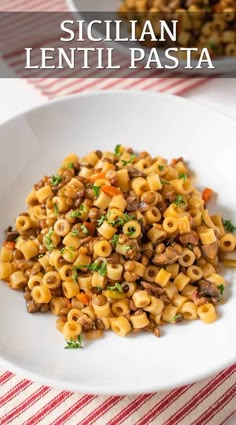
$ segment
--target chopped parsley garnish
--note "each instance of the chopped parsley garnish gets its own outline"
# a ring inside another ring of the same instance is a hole
[[[133,154],[131,155],[129,160],[122,160],[121,158],[122,165],[125,166],[133,162],[133,160],[137,157],[135,156],[137,155]]]
[[[124,219],[120,218],[122,217],[118,217],[114,220],[108,220],[108,223],[112,225],[113,226],[123,226],[125,222]]]
[[[75,247],[71,246],[69,247],[65,247],[61,249],[60,253],[61,253],[63,256],[64,252],[68,252],[71,259],[72,257],[73,259],[72,251],[75,251]]]
[[[84,204],[81,204],[79,210],[81,213],[87,213],[87,209]]]
[[[82,214],[87,212],[87,209],[84,204],[81,204],[79,208],[80,209],[75,210],[71,212],[70,217],[73,218],[80,217]]]
[[[57,185],[62,181],[62,177],[61,177],[57,175],[52,175],[51,180],[52,185],[56,186]]]
[[[81,212],[79,210],[75,210],[71,212],[70,217],[73,218],[80,217],[81,216]]]
[[[54,228],[50,227],[48,233],[44,235],[44,236],[46,247],[49,251],[52,251],[54,247],[53,248],[53,243],[51,239],[51,237],[53,233],[53,229]]]
[[[54,214],[57,216],[59,212],[58,205],[57,204],[53,204],[54,210]]]
[[[122,217],[118,217],[114,220],[108,220],[108,223],[114,226],[122,226],[133,219],[136,218],[134,215],[130,215],[126,212],[125,211],[123,219]]]
[[[74,236],[79,236],[77,235],[81,232],[77,229],[73,229],[71,232],[71,235]]]
[[[84,268],[88,270],[90,270],[94,272],[98,272],[101,276],[105,276],[107,272],[107,263],[105,260],[101,262],[100,263],[97,259],[94,263],[87,265],[80,265],[73,267],[73,270],[80,270]]]
[[[74,168],[74,164],[71,162],[67,164],[67,168],[69,169],[73,169]]]
[[[87,268],[89,266],[87,265],[76,265],[78,266],[73,266],[72,270],[80,270],[84,268]]]
[[[118,244],[119,235],[116,234],[115,233],[110,241],[111,244],[116,246],[117,242]]]
[[[187,176],[187,174],[185,173],[181,173],[180,175],[179,173],[178,179],[182,179],[181,178],[185,181],[183,182],[186,182]]]
[[[136,231],[135,227],[131,226],[128,228],[127,236],[128,235],[129,236],[133,235]]]
[[[69,246],[69,250],[71,251],[75,251],[77,249],[73,246]]]
[[[77,282],[78,274],[78,272],[76,268],[75,267],[73,268],[72,277],[74,282]]]
[[[124,246],[124,251],[126,252],[130,250],[131,248],[131,246]]]
[[[95,262],[89,265],[88,265],[87,269],[92,271],[94,272],[98,272],[101,276],[105,276],[107,272],[107,262],[105,261],[101,262],[95,261]]]
[[[125,223],[131,220],[136,218],[135,215],[129,215],[129,214],[125,212],[124,215],[124,217]]]
[[[116,282],[115,285],[106,287],[110,290],[114,291],[116,290],[122,293],[123,291],[122,287],[120,283]]]
[[[181,204],[186,204],[186,201],[184,200],[182,195],[178,195],[175,201],[174,200],[174,204],[178,207],[180,207]]]
[[[129,215],[129,214],[125,212],[123,218],[122,217],[118,217],[114,220],[109,220],[109,217],[106,217],[106,215],[101,216],[97,221],[99,228],[103,223],[107,218],[108,223],[113,226],[121,226],[121,227],[125,224],[131,220],[137,218],[133,215]]]
[[[102,287],[98,286],[96,286],[97,290],[100,292],[102,289]]]
[[[92,185],[92,189],[94,193],[95,197],[98,197],[100,192],[100,187],[95,185]]]
[[[79,335],[77,340],[73,340],[71,337],[70,341],[66,341],[66,343],[67,345],[63,348],[68,349],[81,349],[83,348],[82,343],[82,335]]]
[[[169,185],[172,184],[168,181],[161,179],[160,180],[161,184],[165,185]]]
[[[164,165],[159,165],[158,167],[160,171],[163,171],[165,167]]]
[[[120,155],[121,157],[121,151],[120,150],[121,144],[117,144],[115,147],[114,152],[115,155],[119,157]]]
[[[219,285],[217,286],[220,292],[221,296],[223,296],[223,294],[225,287],[222,283],[221,285]]]
[[[225,220],[224,219],[223,224],[226,230],[233,233],[236,229],[236,225],[235,227],[231,220]]]
[[[100,217],[97,221],[99,227],[103,224],[106,219],[106,215],[104,215]]]
[[[82,224],[81,227],[81,229],[84,234],[88,234],[89,232],[86,226],[84,225],[86,224]]]
[[[170,319],[171,322],[175,322],[179,319],[182,319],[183,316],[180,314],[176,314],[178,315],[172,316],[174,317]]]
[[[188,243],[187,246],[192,252],[193,250],[193,245],[190,243]]]

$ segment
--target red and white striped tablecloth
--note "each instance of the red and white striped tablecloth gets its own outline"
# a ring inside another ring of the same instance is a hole
[[[236,364],[211,378],[196,384],[189,385],[168,391],[135,396],[100,396],[74,393],[58,390],[37,384],[8,372],[3,372],[0,378],[1,385],[0,410],[1,425],[11,424],[16,425],[93,425],[149,425],[223,425],[235,413],[236,373]]]
[[[168,391],[134,396],[100,396],[62,391],[30,381],[21,376],[17,376],[8,371],[0,371],[0,425],[10,424],[15,425],[93,425],[196,425],[224,425],[236,412],[236,365],[232,365],[215,376],[203,381]],[[159,72],[157,77],[152,79],[136,78],[123,79],[119,78],[106,79],[88,78],[84,79],[68,78],[40,78],[28,79],[29,83],[44,96],[50,98],[91,90],[105,90],[117,88],[128,89],[139,89],[177,94],[181,94],[198,85],[206,82],[206,78],[192,79],[183,77],[175,78],[165,78],[165,72]],[[65,0],[0,0],[0,11],[65,11],[66,7]],[[18,77],[23,75],[18,73],[22,58],[14,54],[5,56],[5,60]],[[16,26],[17,36],[24,38],[27,34],[27,21],[23,28]],[[8,23],[0,24],[0,34]]]

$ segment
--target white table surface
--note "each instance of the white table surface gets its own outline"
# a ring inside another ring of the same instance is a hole
[[[236,120],[236,79],[229,78],[227,79],[218,79],[212,80],[203,85],[192,90],[182,96],[196,103],[202,104],[219,111]],[[47,102],[46,98],[42,96],[28,84],[26,81],[18,79],[0,79],[0,123],[1,123],[17,114],[37,105]],[[236,419],[235,416],[227,422],[227,425],[236,425]]]

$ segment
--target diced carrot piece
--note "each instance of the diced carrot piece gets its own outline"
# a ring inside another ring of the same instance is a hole
[[[3,245],[5,245],[3,246],[9,249],[13,250],[15,246],[15,242],[13,241],[4,241]]]
[[[170,163],[171,166],[173,166],[177,163],[181,161],[183,161],[183,157],[178,157],[180,158],[173,158]]]
[[[205,188],[202,193],[202,199],[206,202],[208,202],[211,198],[213,194],[213,190],[209,188]]]
[[[76,295],[76,297],[79,301],[85,305],[88,305],[90,300],[90,299],[89,295],[85,294],[87,293],[81,292],[80,293]]]
[[[86,228],[90,234],[91,235],[93,235],[95,231],[96,227],[96,223],[92,223],[88,222],[85,221],[84,224]]]
[[[89,179],[91,182],[95,182],[96,180],[105,178],[105,173],[101,172],[102,173],[98,173],[93,175],[89,177]]]
[[[102,191],[109,196],[114,197],[112,196],[118,195],[122,195],[122,193],[120,189],[116,187],[109,185],[103,185],[101,188]]]

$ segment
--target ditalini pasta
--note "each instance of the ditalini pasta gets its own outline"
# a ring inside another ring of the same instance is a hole
[[[192,185],[187,167],[182,158],[175,159],[170,162],[160,156],[152,157],[147,151],[135,155],[132,149],[117,144],[114,152],[94,151],[80,159],[75,153],[68,156],[53,176],[46,176],[35,185],[27,197],[27,211],[20,213],[15,222],[15,230],[10,227],[5,231],[5,240],[0,252],[0,278],[6,281],[10,288],[23,291],[28,313],[51,311],[57,318],[57,328],[68,342],[67,348],[79,348],[82,334],[90,339],[101,337],[104,331],[110,329],[120,336],[143,331],[149,331],[160,337],[160,327],[166,323],[176,323],[183,320],[199,319],[205,323],[213,323],[217,318],[216,305],[222,300],[225,280],[218,272],[219,259],[231,267],[235,267],[235,259],[229,257],[236,247],[235,226],[228,220],[223,221],[220,215],[210,215],[205,205],[212,195],[212,190],[207,188],[201,193]]]
[[[203,48],[207,48],[211,57],[230,56],[236,56],[236,31],[235,27],[236,19],[236,5],[235,0],[218,0],[201,2],[197,0],[173,0],[169,1],[163,0],[122,0],[119,10],[122,20],[135,21],[135,39],[141,40],[150,47],[154,46],[158,43],[153,40],[162,38],[163,43],[161,23],[158,20],[162,19],[168,21],[177,20],[177,27],[176,42],[171,44],[175,47],[180,46],[183,50],[177,51],[176,54],[181,59],[186,59],[187,53],[186,48],[194,48],[193,57],[198,58],[201,54]],[[143,29],[147,27],[146,22],[150,22],[152,30],[144,32]],[[169,47],[170,40],[164,44]],[[133,37],[133,31],[130,31]]]

